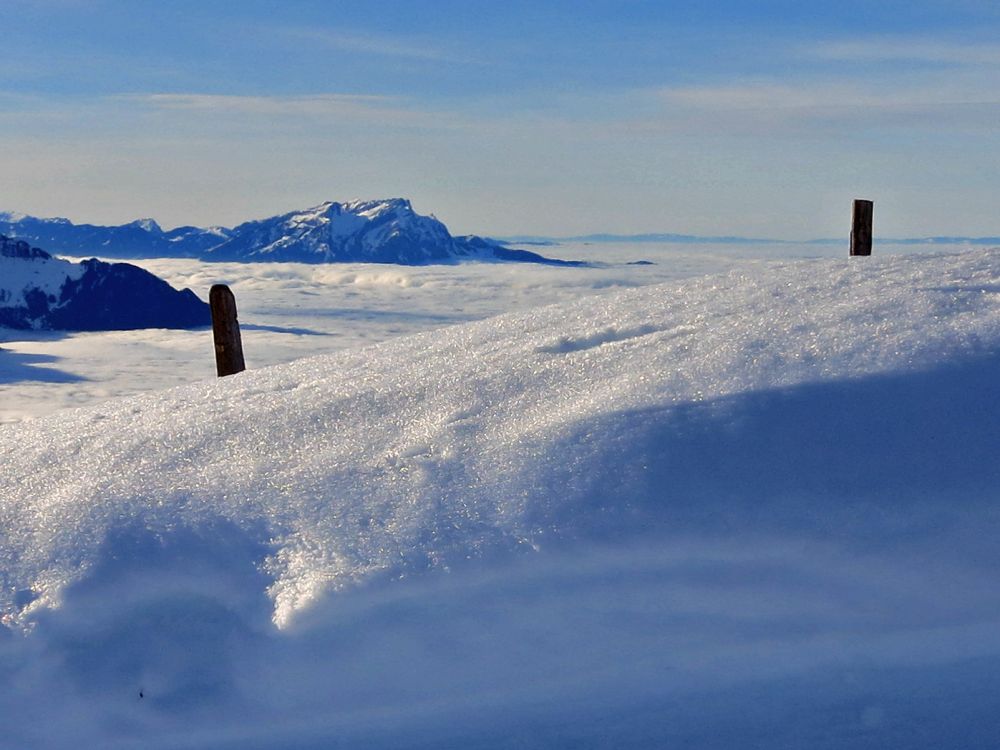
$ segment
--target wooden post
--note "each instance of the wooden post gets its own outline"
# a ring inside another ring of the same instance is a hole
[[[872,251],[873,223],[873,201],[860,199],[856,199],[853,203],[853,209],[852,228],[850,244],[850,256],[870,256]]]
[[[213,325],[213,332],[218,376],[222,377],[244,371],[245,365],[238,321],[235,297],[227,285],[218,284],[212,286],[210,292],[210,303]]]

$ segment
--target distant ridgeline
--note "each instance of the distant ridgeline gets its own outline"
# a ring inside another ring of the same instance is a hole
[[[153,328],[187,328],[209,325],[211,321],[209,307],[190,290],[178,291],[156,276],[131,264],[102,262],[92,258],[76,264],[54,257],[22,240],[16,240],[0,235],[0,327],[20,329],[45,329],[83,331]]]
[[[359,262],[393,263],[410,265],[453,262],[463,260],[501,260],[577,266],[584,263],[547,258],[532,252],[510,248],[499,242],[476,236],[453,236],[437,218],[417,214],[405,198],[373,201],[327,202],[313,208],[240,224],[234,228],[213,227],[205,229],[187,226],[165,231],[152,219],[144,219],[120,226],[77,225],[64,218],[42,219],[20,214],[0,213],[0,233],[44,246],[52,252],[79,256],[92,255],[117,258],[185,257],[211,261],[289,261],[310,263]]]

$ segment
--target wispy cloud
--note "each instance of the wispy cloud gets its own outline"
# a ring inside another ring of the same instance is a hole
[[[747,82],[735,84],[714,86],[665,87],[656,91],[656,96],[666,104],[678,108],[724,111],[747,110],[801,109],[842,106],[846,103],[853,105],[873,103],[872,96],[846,84],[839,84],[796,86],[778,83],[762,82]]]
[[[717,131],[728,128],[732,132],[759,132],[762,127],[779,131],[807,126],[816,128],[871,125],[933,129],[943,127],[993,127],[1000,116],[1000,90],[992,89],[978,80],[928,80],[921,85],[890,85],[877,82],[862,84],[842,80],[787,82],[753,81],[714,86],[665,87],[651,93],[662,105],[660,121],[682,127],[705,126]]]
[[[245,95],[194,93],[152,93],[141,95],[125,95],[117,98],[139,103],[158,110],[173,111],[181,110],[220,114],[231,114],[272,119],[278,117],[325,119],[407,127],[419,127],[447,128],[457,126],[453,115],[417,107],[405,97],[332,93],[283,96]]]
[[[437,62],[456,63],[476,63],[474,58],[444,49],[434,44],[400,37],[373,35],[364,33],[325,29],[292,27],[280,30],[281,34],[291,40],[306,43],[311,43],[335,50],[371,55]]]
[[[258,96],[194,93],[154,93],[150,94],[122,97],[143,102],[157,108],[214,111],[227,111],[251,114],[309,114],[318,115],[356,113],[367,113],[374,109],[381,109],[396,100],[390,97],[371,95],[337,94],[321,94],[290,96]]]
[[[1000,44],[900,36],[871,37],[856,39],[820,40],[792,44],[784,50],[785,68],[781,73],[755,78],[735,77],[725,82],[667,86],[639,93],[659,103],[659,113],[644,124],[650,128],[689,131],[704,128],[710,132],[772,134],[812,128],[817,134],[825,130],[868,126],[930,130],[994,128],[1000,116]],[[844,63],[866,63],[864,76],[855,75]]]
[[[667,104],[689,108],[723,111],[756,110],[804,111],[861,108],[891,110],[922,109],[945,106],[971,104],[1000,104],[1000,91],[993,93],[978,91],[932,87],[904,90],[862,86],[845,82],[821,82],[807,81],[799,84],[752,82],[721,86],[672,87],[658,90],[657,96]]]
[[[803,56],[826,60],[844,61],[928,63],[958,66],[1000,66],[1000,44],[969,43],[953,42],[921,38],[887,37],[871,37],[858,40],[826,41],[802,47],[800,52]]]

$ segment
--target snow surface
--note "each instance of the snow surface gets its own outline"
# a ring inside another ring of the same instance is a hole
[[[703,274],[736,265],[731,248],[719,253],[692,252],[690,248],[600,245],[567,247],[565,252],[594,262],[586,269],[517,263],[398,266],[384,264],[206,263],[189,259],[148,259],[134,262],[178,288],[192,288],[205,300],[213,283],[227,283],[236,295],[248,367],[255,369],[312,355],[375,343],[408,334],[621,289]],[[115,396],[132,395],[214,377],[215,365],[210,331],[151,330],[127,332],[56,334],[0,330],[0,385],[5,397],[0,400],[0,423],[44,415],[66,408],[93,404]],[[629,260],[654,257],[656,265],[628,265]]]
[[[522,263],[395,266],[383,264],[207,263],[189,259],[153,259],[133,261],[178,288],[191,288],[205,300],[213,283],[227,283],[236,294],[247,364],[252,369],[289,362],[302,357],[353,348],[448,325],[629,288],[753,266],[764,260],[845,256],[846,248],[821,245],[723,245],[708,247],[679,244],[575,243],[560,246],[553,254],[589,261],[588,268],[559,267]],[[92,405],[113,397],[143,393],[215,377],[211,332],[156,329],[126,332],[58,334],[0,330],[0,424],[50,414],[65,408]],[[878,255],[893,252],[910,255],[932,249],[878,246]],[[950,246],[950,252],[969,250],[963,246]],[[645,259],[653,265],[635,264]]]
[[[999,739],[1000,593],[996,586],[1000,425],[1000,251],[768,264],[720,275],[639,288],[457,326],[0,428],[0,601],[9,633],[0,637],[0,716],[11,747],[456,747],[995,747]]]

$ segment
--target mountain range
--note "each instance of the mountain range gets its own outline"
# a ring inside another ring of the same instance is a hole
[[[351,262],[396,263],[410,265],[453,262],[465,259],[518,261],[562,265],[584,265],[578,262],[547,258],[533,252],[507,247],[502,243],[478,236],[453,236],[436,217],[417,214],[407,199],[397,199],[324,203],[311,208],[244,223],[233,228],[185,226],[165,231],[152,219],[142,219],[120,226],[77,225],[65,218],[44,219],[17,213],[0,213],[0,233],[44,247],[51,252],[70,255],[121,258],[186,257],[212,261],[288,261],[312,263]]]
[[[165,281],[142,269],[126,263],[109,263],[93,259],[75,263],[58,258],[22,240],[16,240],[0,235],[0,327],[19,329],[48,329],[77,331],[122,330],[145,328],[185,328],[209,325],[211,321],[209,307],[188,289],[177,291]]]

